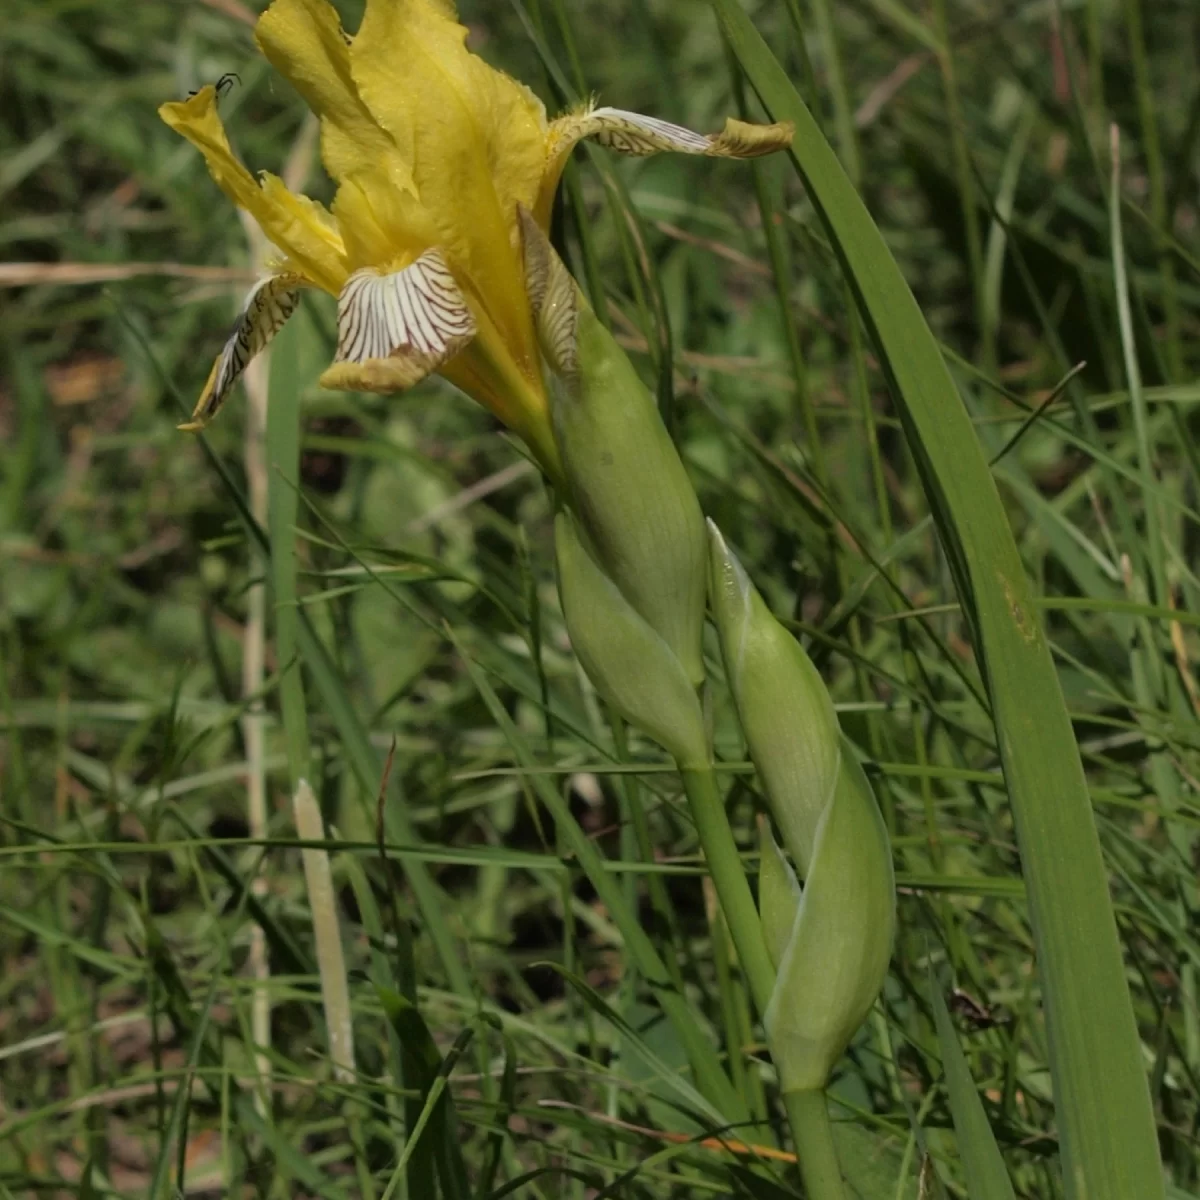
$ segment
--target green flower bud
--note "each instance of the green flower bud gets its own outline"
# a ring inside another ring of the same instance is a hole
[[[794,871],[776,842],[767,821],[760,817],[760,846],[759,907],[761,923],[769,957],[777,971],[784,956],[794,928],[802,892]]]
[[[629,602],[670,647],[696,688],[705,680],[701,646],[706,591],[707,549],[702,512],[686,471],[654,401],[622,349],[589,308],[535,222],[523,220],[527,280],[544,357],[556,374],[551,383],[551,414],[571,504],[601,567]]]
[[[760,916],[768,950],[777,967],[777,983],[764,1016],[764,1027],[784,1092],[824,1088],[832,1069],[874,1003],[887,972],[895,924],[895,884],[888,835],[868,781],[840,730],[825,685],[798,643],[775,620],[711,522],[712,598],[727,675],[750,751],[773,816],[805,880],[802,891],[770,834],[765,835],[760,880]]]
[[[895,885],[888,836],[867,778],[843,740],[837,783],[818,828],[811,866],[803,887],[791,935],[780,960],[776,985],[763,1022],[783,1091],[822,1089],[853,1035],[868,1014],[886,978],[895,927]]]
[[[838,766],[838,722],[830,697],[814,665],[794,637],[774,618],[714,524],[710,521],[712,602],[730,685],[752,755],[787,850],[804,878],[808,874],[818,822],[834,784]]]
[[[707,761],[707,744],[702,713],[695,691],[680,662],[661,636],[642,618],[585,547],[572,515],[563,509],[555,519],[555,537],[559,590],[566,624],[577,657],[599,694],[629,722],[659,742],[683,766]]]

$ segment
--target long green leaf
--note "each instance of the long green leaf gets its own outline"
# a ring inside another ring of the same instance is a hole
[[[298,653],[297,568],[295,527],[297,519],[300,446],[299,394],[308,383],[305,348],[312,339],[306,312],[302,311],[280,331],[271,361],[266,436],[268,479],[268,531],[271,546],[270,563],[274,600],[274,628],[277,658],[283,671],[279,687],[282,718],[292,791],[309,772],[310,746],[305,693]]]
[[[736,0],[712,0],[719,20],[756,92],[773,119],[796,123],[791,156],[835,248],[878,352],[922,479],[971,629],[974,645],[985,674],[1027,885],[1044,997],[1066,1193],[1075,1200],[1120,1200],[1127,1197],[1162,1197],[1164,1185],[1149,1092],[1098,838],[1071,724],[1029,583],[982,450],[938,347],[886,243],[788,77]]]

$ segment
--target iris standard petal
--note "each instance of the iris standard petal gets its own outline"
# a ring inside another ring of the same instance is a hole
[[[185,101],[163,104],[158,111],[164,122],[191,142],[201,151],[212,177],[226,195],[255,218],[268,240],[285,255],[289,265],[316,285],[336,295],[347,275],[343,244],[329,214],[309,198],[293,195],[277,177],[264,173],[261,185],[234,155],[216,107],[216,91],[210,84]]]
[[[411,136],[413,176],[421,201],[437,225],[438,239],[461,278],[470,278],[473,293],[487,310],[525,372],[536,373],[536,354],[517,250],[516,203],[529,201],[536,192],[545,164],[545,112],[529,91],[469,52],[465,46],[466,30],[456,22],[451,7],[428,0],[368,0],[364,19],[350,49],[354,78],[365,104],[400,144]]]
[[[336,11],[326,0],[274,0],[256,24],[255,38],[266,59],[298,90],[311,110],[320,118],[322,156],[329,174],[338,181],[366,168],[384,173],[394,187],[411,191],[412,140],[398,144],[392,133],[382,128],[360,96],[351,69],[349,42]]]
[[[728,118],[720,134],[703,135],[679,125],[633,112],[609,107],[594,108],[589,106],[558,118],[550,124],[547,146],[547,164],[534,214],[545,229],[548,224],[554,194],[571,150],[580,140],[591,138],[617,152],[634,156],[645,156],[661,152],[674,152],[715,157],[752,158],[772,153],[790,146],[794,132],[793,123],[754,124]]]

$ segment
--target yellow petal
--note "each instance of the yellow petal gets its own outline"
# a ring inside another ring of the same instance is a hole
[[[473,288],[527,372],[537,370],[531,323],[522,284],[517,246],[516,205],[532,202],[543,173],[545,158],[545,111],[528,90],[470,53],[465,46],[466,30],[456,22],[449,5],[428,0],[368,0],[364,19],[349,51],[360,97],[400,146],[412,144],[412,172],[421,201],[437,225],[438,239],[459,271],[470,277]]]
[[[301,277],[288,274],[276,274],[259,281],[247,296],[232,330],[221,353],[214,362],[190,421],[178,428],[187,431],[198,431],[206,426],[226,400],[232,388],[249,363],[270,341],[290,316],[299,302],[300,288],[306,283]]]
[[[476,326],[471,310],[454,280],[440,250],[429,250],[401,271],[383,274],[369,268],[354,272],[338,297],[338,345],[335,363],[321,377],[325,387],[373,391],[394,391],[409,387],[459,352],[475,336]]]
[[[347,257],[355,269],[372,266],[385,273],[403,268],[436,243],[435,226],[430,215],[415,194],[391,187],[382,171],[362,170],[344,178],[333,203],[333,212],[345,241]]]
[[[342,243],[328,213],[308,198],[292,194],[277,177],[264,173],[262,186],[234,156],[216,107],[216,91],[210,84],[185,101],[163,104],[158,111],[162,119],[201,151],[214,180],[226,195],[255,218],[268,239],[285,255],[290,266],[317,285],[336,294],[347,274]]]
[[[319,381],[322,387],[333,390],[389,394],[407,390],[436,370],[439,364],[437,360],[418,351],[410,351],[403,355],[381,359],[372,359],[362,363],[348,362],[335,362],[322,373]]]
[[[336,10],[325,0],[275,0],[258,21],[254,36],[265,57],[289,80],[320,119],[322,156],[329,174],[338,181],[365,169],[383,173],[396,189],[412,191],[411,169],[412,149],[411,140],[398,146],[392,135],[381,127],[360,96],[351,72],[349,40],[342,29]]]
[[[548,225],[554,193],[571,150],[581,139],[590,138],[620,153],[643,157],[663,151],[719,157],[745,158],[761,156],[787,148],[791,143],[795,128],[791,122],[761,125],[728,118],[720,134],[702,135],[681,126],[640,114],[608,107],[588,108],[560,116],[551,124],[548,138],[547,167],[534,213],[544,228]]]

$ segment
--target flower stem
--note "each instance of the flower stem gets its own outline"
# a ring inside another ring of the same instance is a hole
[[[711,764],[680,766],[680,772],[692,816],[711,877],[756,1008],[761,1019],[765,1012],[775,985],[775,971],[769,957],[758,912],[746,876],[745,870],[724,810]]]
[[[822,1090],[786,1092],[783,1097],[793,1135],[806,1196],[810,1200],[849,1200],[849,1195],[840,1170],[833,1141],[825,1094]]]
[[[760,918],[724,808],[711,764],[680,766],[681,778],[712,881],[760,1019],[764,1016],[774,989],[776,976],[763,936]],[[848,1200],[834,1147],[824,1091],[785,1092],[784,1099],[808,1200]]]

